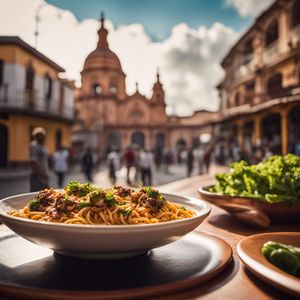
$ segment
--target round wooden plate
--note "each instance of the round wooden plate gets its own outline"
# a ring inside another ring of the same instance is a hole
[[[224,269],[230,261],[232,256],[232,249],[227,243],[215,236],[205,233],[192,232],[181,240],[160,248],[154,249],[147,254],[128,259],[106,261],[92,260],[83,260],[54,255],[52,251],[35,245],[19,237],[9,230],[0,237],[0,294],[10,296],[14,298],[39,299],[103,299],[138,298],[171,293],[204,283]]]
[[[265,258],[261,252],[264,243],[268,241],[272,241],[286,244],[298,247],[300,247],[300,233],[292,232],[279,232],[277,233],[270,233],[258,234],[247,237],[240,241],[237,247],[237,251],[240,258],[251,271],[261,279],[275,287],[280,289],[296,297],[300,298],[300,278],[287,273],[272,264]]]

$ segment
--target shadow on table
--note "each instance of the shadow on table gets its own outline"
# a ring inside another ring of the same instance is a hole
[[[248,278],[250,280],[260,289],[270,297],[270,299],[285,299],[283,300],[297,299],[284,293],[280,290],[271,286],[264,281],[263,281],[258,278],[250,271],[247,268],[243,267],[244,271]]]
[[[249,226],[249,227],[239,222],[229,214],[227,213],[216,215],[208,218],[208,223],[214,226],[230,232],[247,236],[251,234],[261,233],[274,232],[291,232],[289,231],[299,232],[299,226],[294,223],[288,224],[289,225],[283,224],[274,224],[269,227],[270,228],[264,229],[256,229]]]

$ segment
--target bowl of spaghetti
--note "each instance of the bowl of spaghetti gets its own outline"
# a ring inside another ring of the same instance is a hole
[[[202,200],[190,197],[162,193],[151,187],[144,187],[134,190],[118,186],[110,189],[105,189],[93,186],[87,183],[83,184],[73,180],[63,190],[47,189],[34,193],[21,194],[3,199],[0,203],[0,217],[3,223],[20,236],[38,245],[51,249],[58,254],[80,258],[101,259],[112,259],[128,257],[146,253],[150,250],[176,241],[199,226],[210,213],[210,207],[208,203]]]

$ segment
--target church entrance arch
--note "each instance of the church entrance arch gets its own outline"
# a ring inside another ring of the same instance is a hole
[[[140,147],[140,148],[144,148],[145,144],[145,136],[143,132],[137,131],[138,132],[134,132],[131,137],[131,143],[136,145]]]
[[[8,131],[6,126],[2,124],[0,124],[0,161],[0,167],[4,167],[7,166],[8,147]]]
[[[122,135],[118,132],[114,131],[115,132],[110,132],[107,137],[107,146],[108,150],[120,150],[122,145],[121,136]]]

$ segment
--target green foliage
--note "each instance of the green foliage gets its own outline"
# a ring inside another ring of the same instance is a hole
[[[143,187],[142,190],[144,190],[146,193],[148,197],[156,199],[160,199],[164,204],[166,201],[162,195],[159,191],[151,187]]]
[[[233,196],[238,196],[254,198],[262,201],[266,201],[270,203],[285,202],[292,204],[300,199],[300,157],[293,154],[288,154],[284,156],[275,155],[264,161],[258,164],[249,165],[244,161],[236,162],[231,165],[231,170],[227,173],[216,175],[217,184],[209,190],[212,192]]]
[[[300,276],[300,248],[295,247],[288,245],[271,241],[268,241],[263,245],[262,252],[266,259],[281,269],[290,274]]]
[[[65,187],[65,191],[66,195],[73,195],[79,197],[83,197],[85,196],[96,189],[96,187],[94,187],[89,183],[82,184],[77,181],[73,180],[75,181],[70,181],[68,185]]]
[[[29,209],[32,211],[38,211],[40,204],[40,200],[36,198],[35,198],[31,200],[28,205],[29,205]]]

